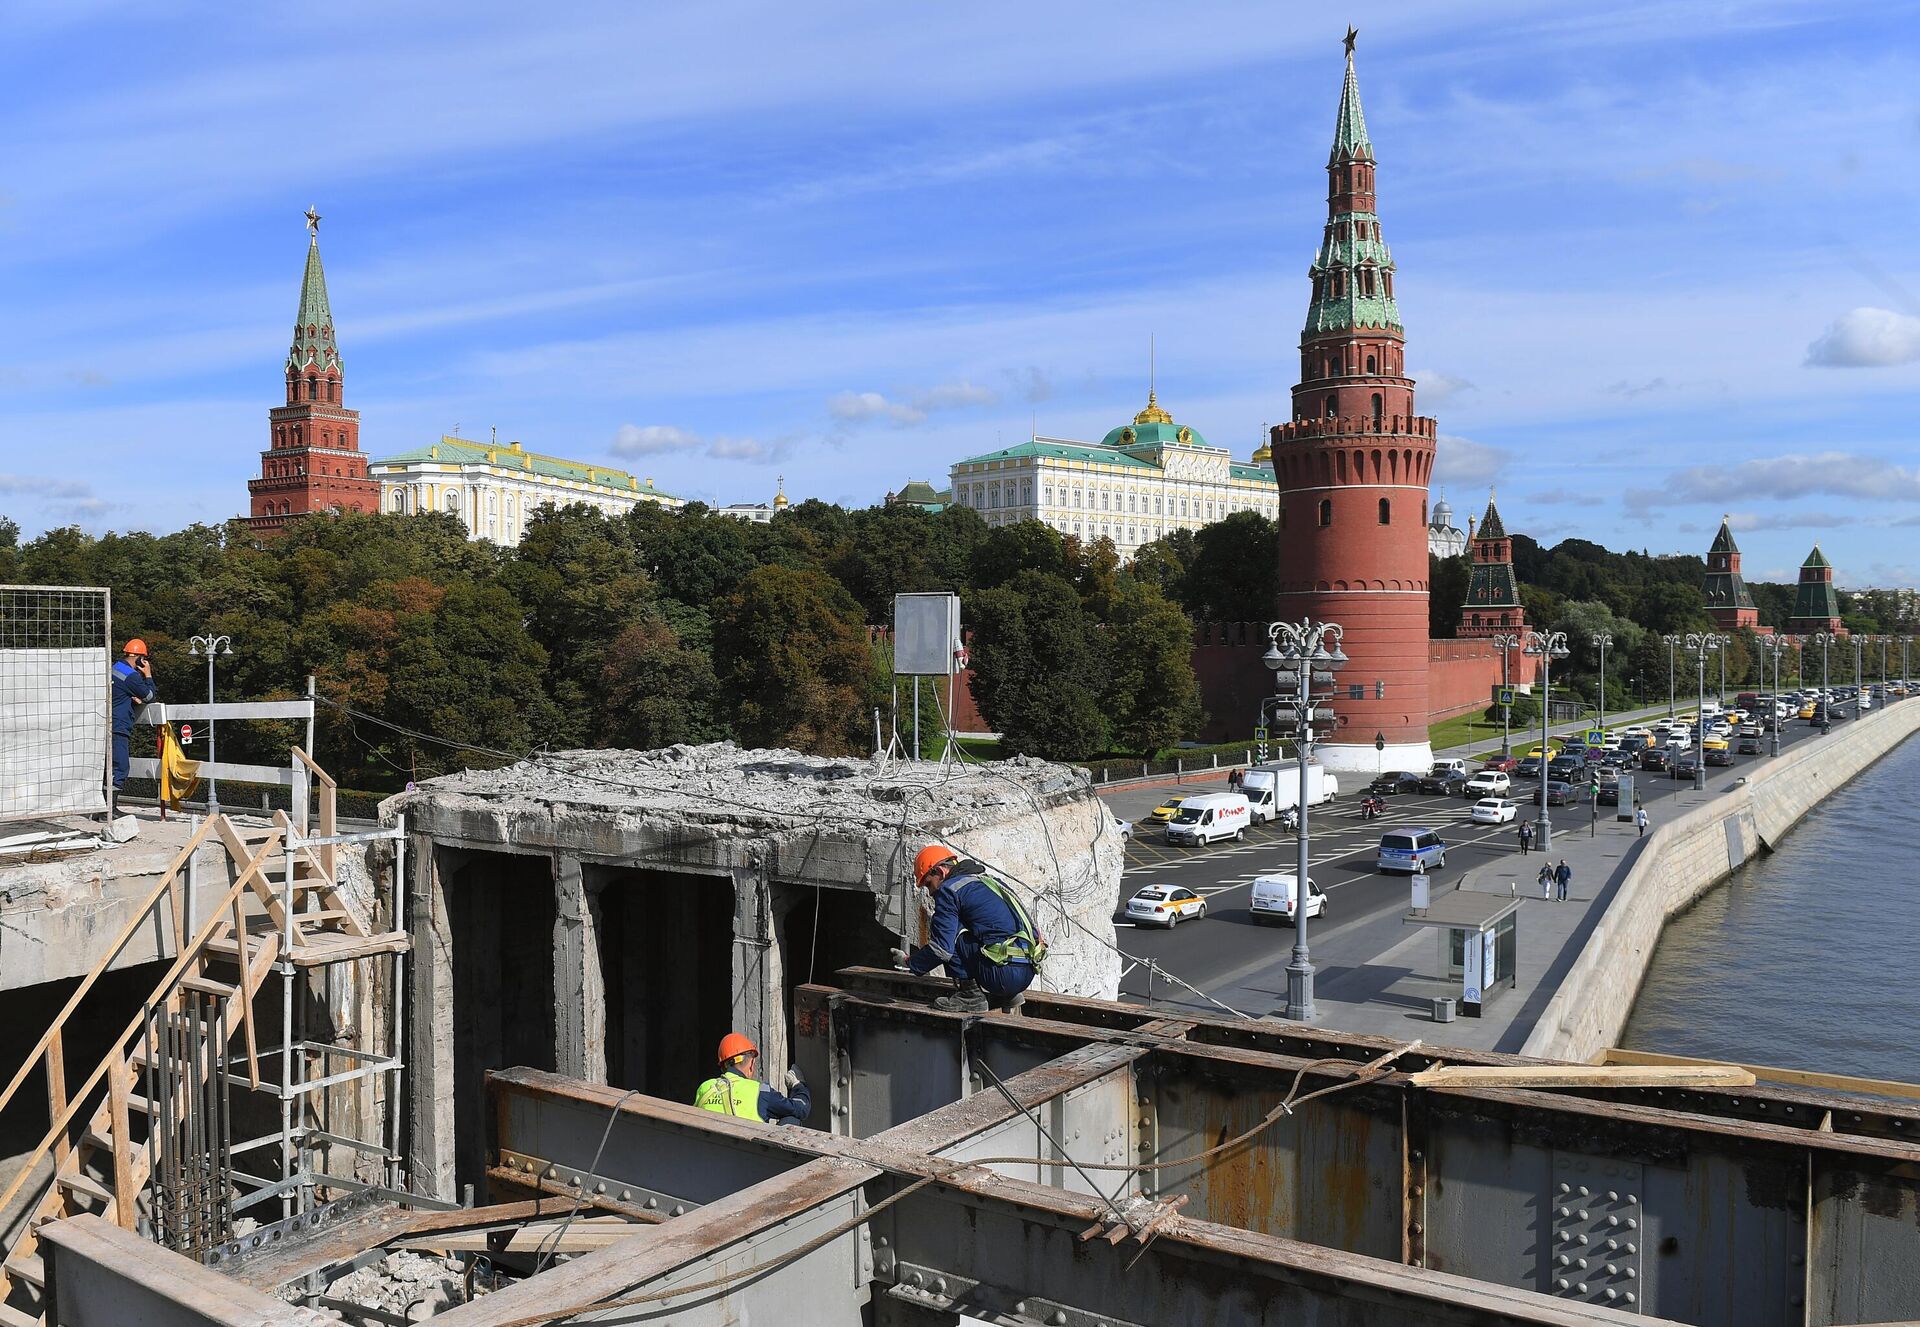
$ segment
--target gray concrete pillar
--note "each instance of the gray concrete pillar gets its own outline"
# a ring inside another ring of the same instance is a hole
[[[412,1001],[410,1041],[407,1051],[411,1116],[411,1150],[406,1164],[416,1191],[445,1200],[455,1200],[454,1077],[452,936],[442,884],[456,852],[437,850],[429,836],[409,834],[405,848],[409,855],[409,911],[412,942],[408,977]]]
[[[600,1084],[606,1082],[606,996],[597,926],[597,910],[589,896],[580,859],[558,854],[552,859],[555,896],[554,946],[555,1060],[558,1072]]]
[[[770,1083],[777,1083],[787,1068],[790,1053],[782,995],[782,967],[771,904],[771,888],[763,869],[757,864],[731,872],[734,895],[734,934],[732,976],[732,1026],[752,1037],[761,1048],[762,1077]]]

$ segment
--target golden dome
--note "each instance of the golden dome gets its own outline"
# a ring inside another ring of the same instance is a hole
[[[785,509],[790,505],[789,500],[784,493],[784,477],[782,476],[778,479],[776,496],[772,504],[775,510]]]
[[[1252,453],[1251,461],[1255,464],[1268,464],[1271,460],[1271,447],[1265,442]]]
[[[1149,400],[1146,407],[1133,418],[1136,425],[1149,424],[1170,424],[1174,422],[1170,414],[1158,406],[1154,391],[1150,389]]]

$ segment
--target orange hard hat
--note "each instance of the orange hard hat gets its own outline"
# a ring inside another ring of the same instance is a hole
[[[927,875],[932,869],[958,857],[954,850],[944,844],[934,843],[922,848],[915,857],[914,874],[917,882],[924,883]]]
[[[719,1062],[724,1064],[740,1056],[751,1053],[758,1054],[758,1048],[747,1036],[736,1032],[729,1032],[719,1042],[718,1057]]]
[[[124,654],[146,657],[148,653],[148,649],[144,640],[140,638],[132,638],[127,641],[123,651]]]

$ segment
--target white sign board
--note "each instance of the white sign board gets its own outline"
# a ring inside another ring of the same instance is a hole
[[[896,594],[894,608],[894,672],[899,675],[950,676],[956,669],[956,653],[961,646],[959,597],[951,593]]]
[[[1413,874],[1411,885],[1411,909],[1417,913],[1424,913],[1430,906],[1431,888],[1429,878],[1423,873],[1417,872]]]
[[[1482,993],[1488,971],[1487,952],[1480,942],[1478,932],[1469,932],[1464,936],[1463,953],[1463,983],[1462,1000],[1464,1004],[1479,1005],[1482,1000]]]

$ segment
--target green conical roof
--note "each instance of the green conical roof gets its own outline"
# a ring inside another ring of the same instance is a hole
[[[341,363],[337,348],[324,273],[316,234],[310,242],[303,277],[300,302],[288,366],[290,370],[301,373],[339,371]]]
[[[1807,559],[1802,564],[1803,568],[1831,568],[1831,564],[1825,557],[1818,545],[1816,544]]]
[[[1343,90],[1336,122],[1336,130],[1330,158],[1330,165],[1348,159],[1371,159],[1372,152],[1359,94],[1350,33]]]
[[[1503,522],[1496,508],[1491,492],[1483,520],[1475,533],[1476,538],[1493,539],[1503,539],[1507,537]]]
[[[1724,517],[1717,534],[1710,548],[1708,553],[1735,553],[1739,551],[1735,542],[1727,519]]]

